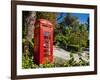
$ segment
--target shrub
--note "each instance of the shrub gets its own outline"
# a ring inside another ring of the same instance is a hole
[[[31,57],[30,59],[27,55],[26,58],[23,54],[22,59],[22,67],[23,69],[32,68],[33,61]]]

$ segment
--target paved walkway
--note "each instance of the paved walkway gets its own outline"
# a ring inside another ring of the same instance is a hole
[[[70,52],[67,51],[61,48],[57,47],[54,46],[54,48],[53,52],[54,50],[53,55],[60,58],[61,58],[65,60],[69,60],[70,58]]]
[[[54,61],[58,63],[61,61],[63,61],[63,62],[67,60],[70,60],[70,55],[71,53],[59,47],[55,47],[54,45],[53,50],[54,48],[53,53],[54,57]],[[81,53],[81,55],[77,54],[73,54],[74,60],[77,62],[81,61],[80,60],[81,57],[84,61],[89,62],[89,57],[88,59],[89,54],[87,54],[88,52],[83,51],[85,52]]]

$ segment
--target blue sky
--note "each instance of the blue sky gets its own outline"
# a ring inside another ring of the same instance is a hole
[[[89,14],[83,13],[71,13],[71,15],[76,16],[80,22],[81,23],[86,23],[89,16]],[[65,13],[59,13],[57,17],[57,19],[60,19],[57,21],[58,23],[62,21],[63,19],[67,14]]]

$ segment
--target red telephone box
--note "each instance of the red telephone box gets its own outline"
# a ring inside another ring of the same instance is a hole
[[[53,26],[51,22],[47,20],[43,19],[38,19],[40,20],[37,20],[35,24],[34,35],[34,59],[35,63],[40,64],[44,64],[48,62],[52,63],[53,61]]]

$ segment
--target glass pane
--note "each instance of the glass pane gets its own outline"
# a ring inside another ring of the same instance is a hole
[[[44,55],[46,58],[49,54],[50,56],[50,32],[44,32],[44,45],[43,43],[44,51]]]

